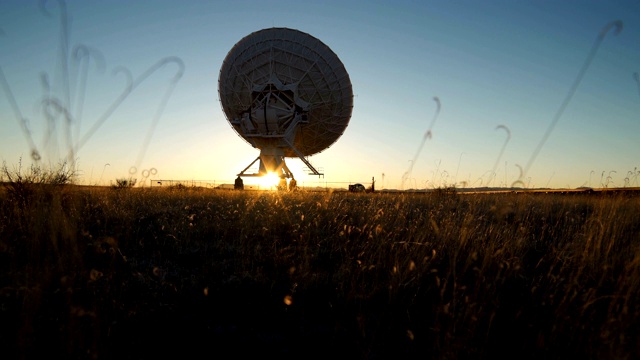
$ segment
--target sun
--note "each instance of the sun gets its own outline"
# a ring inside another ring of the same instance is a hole
[[[258,179],[258,183],[261,189],[272,189],[277,186],[280,180],[279,176],[275,173],[269,171],[266,175],[262,176]]]

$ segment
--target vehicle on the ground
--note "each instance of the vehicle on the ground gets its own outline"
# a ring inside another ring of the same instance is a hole
[[[365,192],[366,190],[366,189],[363,184],[357,183],[355,184],[350,184],[349,187],[349,192]]]

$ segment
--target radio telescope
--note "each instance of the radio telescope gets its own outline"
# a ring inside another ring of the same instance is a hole
[[[219,76],[219,99],[227,119],[238,135],[255,148],[260,149],[260,155],[237,175],[242,176],[262,176],[273,172],[281,178],[294,178],[285,162],[285,157],[298,158],[308,167],[311,175],[324,176],[312,166],[306,157],[319,153],[331,146],[344,132],[352,115],[353,101],[352,87],[348,73],[335,53],[318,39],[306,33],[291,28],[268,28],[251,33],[235,44],[224,59]],[[259,169],[257,173],[245,172],[259,160]]]

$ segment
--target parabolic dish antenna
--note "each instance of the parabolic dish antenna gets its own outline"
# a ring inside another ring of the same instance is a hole
[[[240,40],[229,52],[223,62],[219,76],[219,99],[227,119],[238,135],[260,151],[260,155],[237,176],[261,176],[271,172],[286,178],[293,177],[285,163],[285,157],[297,157],[305,163],[313,175],[322,175],[308,162],[307,157],[327,149],[342,135],[350,120],[353,107],[353,93],[349,76],[341,61],[331,49],[315,37],[297,30],[286,28],[270,28],[254,32]],[[258,173],[245,173],[258,159],[260,163]]]

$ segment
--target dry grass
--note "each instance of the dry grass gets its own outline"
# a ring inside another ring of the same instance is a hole
[[[236,355],[285,355],[309,358],[333,356],[357,358],[492,358],[499,355],[514,358],[606,358],[627,359],[640,357],[640,287],[640,198],[631,195],[543,194],[389,194],[244,192],[188,189],[117,189],[66,187],[36,188],[25,202],[6,191],[0,191],[0,339],[8,358],[149,358],[172,355],[188,358],[201,352],[213,356],[230,351]]]

